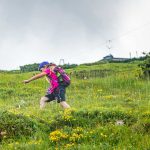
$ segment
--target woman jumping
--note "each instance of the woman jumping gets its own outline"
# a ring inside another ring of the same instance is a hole
[[[70,84],[70,79],[63,69],[59,67],[52,63],[50,63],[46,61],[43,61],[39,66],[39,70],[42,72],[34,76],[27,80],[22,81],[26,84],[32,81],[40,78],[44,76],[46,76],[47,81],[50,83],[50,87],[48,88],[47,93],[44,97],[41,98],[40,102],[40,106],[41,110],[45,106],[46,102],[51,102],[49,101],[57,100],[58,103],[65,109],[70,107],[65,100],[66,87]],[[58,75],[59,73],[59,77]]]

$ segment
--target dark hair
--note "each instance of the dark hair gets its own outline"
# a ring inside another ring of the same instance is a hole
[[[55,66],[57,65],[53,63],[49,63],[49,66]]]

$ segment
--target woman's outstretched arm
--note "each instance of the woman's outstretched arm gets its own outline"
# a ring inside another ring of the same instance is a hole
[[[44,72],[41,73],[36,75],[27,80],[22,81],[25,83],[25,84],[37,79],[38,79],[46,75],[46,73]]]

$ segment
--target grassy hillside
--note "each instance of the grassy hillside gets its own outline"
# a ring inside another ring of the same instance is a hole
[[[67,87],[67,102],[71,105],[72,109],[64,111],[62,110],[57,102],[48,103],[44,110],[39,109],[39,98],[44,95],[48,85],[44,78],[26,85],[22,84],[22,81],[32,76],[35,72],[18,74],[4,73],[0,73],[0,149],[4,150],[11,149],[23,149],[28,150],[37,149],[41,150],[68,149],[94,150],[105,149],[109,150],[120,149],[135,150],[133,149],[146,150],[150,149],[150,110],[150,82],[147,80],[142,80],[138,78],[140,70],[137,66],[138,62],[134,62],[130,63],[112,63],[90,66],[81,65],[74,69],[66,70],[69,72],[87,70],[111,70],[110,73],[103,77],[84,79],[79,79],[72,75],[72,83],[68,89]]]

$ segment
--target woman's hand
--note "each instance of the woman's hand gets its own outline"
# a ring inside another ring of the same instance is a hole
[[[27,84],[27,83],[31,82],[28,80],[24,80],[23,83]]]

